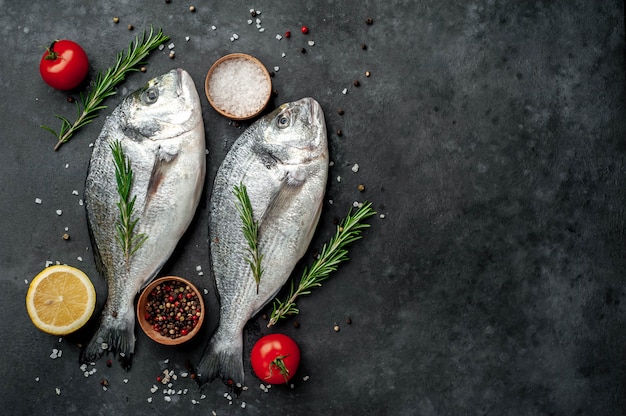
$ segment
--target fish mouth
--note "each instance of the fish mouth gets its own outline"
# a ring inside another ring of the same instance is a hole
[[[321,124],[321,107],[318,102],[314,99],[310,97],[306,97],[301,100],[303,106],[307,109],[308,116],[307,120],[310,125],[317,125]]]
[[[174,77],[177,95],[180,96],[183,94],[183,78],[188,75],[186,71],[185,71],[181,68],[177,68],[171,71],[171,72]]]

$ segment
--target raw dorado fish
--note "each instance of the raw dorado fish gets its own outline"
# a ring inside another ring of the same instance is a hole
[[[243,351],[242,331],[247,321],[275,296],[307,249],[319,220],[327,179],[329,161],[325,121],[321,106],[312,98],[305,98],[298,101],[282,105],[272,113],[256,121],[237,139],[217,172],[210,204],[209,225],[211,263],[220,299],[220,324],[209,342],[197,369],[200,385],[219,377],[226,381],[243,383],[244,373],[242,357]],[[247,188],[254,218],[259,223],[258,244],[263,272],[258,288],[246,258],[248,245],[242,231],[242,222],[236,207],[237,199],[232,190],[241,183]]]
[[[102,313],[100,326],[80,358],[84,362],[93,362],[109,351],[119,354],[119,360],[126,369],[130,367],[135,341],[134,329],[135,317],[133,302],[138,291],[155,277],[171,254],[194,216],[203,187],[206,167],[205,137],[199,97],[192,78],[186,71],[178,68],[151,80],[144,87],[126,97],[107,119],[94,147],[86,180],[85,203],[94,253],[100,274],[107,280],[108,296]],[[133,218],[138,218],[134,236],[143,234],[148,237],[127,263],[122,248],[116,237],[116,222],[120,219],[119,201],[111,143],[119,141],[134,174],[130,197],[136,197]]]

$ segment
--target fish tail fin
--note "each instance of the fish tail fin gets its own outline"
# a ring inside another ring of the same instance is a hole
[[[210,340],[196,369],[198,382],[200,386],[212,381],[217,378],[221,378],[225,382],[230,385],[243,384],[244,379],[243,358],[243,341],[241,336],[231,338],[226,341],[218,330]]]
[[[89,343],[81,353],[80,361],[83,363],[95,362],[107,352],[112,352],[118,356],[118,360],[124,369],[129,370],[132,363],[132,355],[134,352],[135,339],[134,332],[134,320],[126,320],[108,317],[108,318],[103,317],[99,327]]]

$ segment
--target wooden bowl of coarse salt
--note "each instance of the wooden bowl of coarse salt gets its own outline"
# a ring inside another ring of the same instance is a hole
[[[229,119],[238,121],[250,119],[260,114],[270,101],[272,85],[270,75],[264,65],[256,58],[248,54],[240,53],[232,53],[218,59],[208,71],[205,82],[205,92],[209,102],[216,111]]]

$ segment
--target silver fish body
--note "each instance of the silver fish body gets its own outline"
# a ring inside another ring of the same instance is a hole
[[[274,297],[289,277],[296,264],[308,248],[319,219],[327,181],[329,159],[325,119],[320,105],[313,98],[305,98],[295,102],[284,104],[272,113],[256,121],[237,139],[217,172],[211,198],[209,220],[210,250],[212,267],[220,300],[220,323],[196,369],[202,384],[217,378],[243,383],[244,375],[242,356],[243,352],[242,332],[246,322]],[[245,185],[251,203],[254,219],[259,223],[258,244],[263,272],[258,288],[246,258],[248,245],[242,231],[242,221],[236,208],[237,198],[232,190],[241,184]]]
[[[135,318],[133,303],[137,292],[155,277],[168,259],[193,218],[202,192],[206,168],[206,152],[204,128],[199,97],[193,81],[187,72],[178,68],[151,80],[143,87],[126,97],[107,119],[94,146],[85,186],[85,207],[97,265],[100,273],[107,281],[108,295],[103,310],[99,328],[81,355],[82,362],[94,362],[109,350],[117,353],[123,366],[129,369],[135,342],[134,328]],[[148,238],[128,260],[117,239],[116,222],[120,219],[119,200],[114,161],[111,146],[118,140],[134,174],[130,195],[135,198],[133,218],[138,218],[134,235],[144,235]]]

